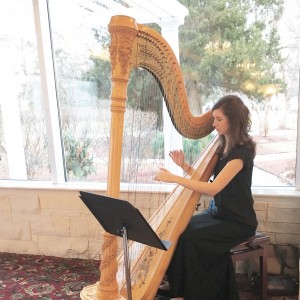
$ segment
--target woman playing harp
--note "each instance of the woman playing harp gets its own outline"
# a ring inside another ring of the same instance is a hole
[[[109,25],[111,40],[110,48],[112,89],[111,98],[111,117],[110,150],[107,194],[112,197],[118,198],[120,194],[120,177],[125,105],[127,97],[127,88],[131,70],[136,67],[145,69],[155,76],[162,92],[171,118],[176,129],[184,136],[189,138],[198,139],[207,135],[212,131],[212,112],[209,111],[200,116],[193,116],[189,109],[183,79],[179,65],[171,48],[158,33],[142,25],[136,23],[134,19],[124,16],[113,16]],[[179,236],[185,228],[193,213],[201,195],[190,190],[177,186],[148,221],[150,225],[161,239],[169,241],[173,244],[167,251],[157,250],[150,247],[144,247],[134,261],[131,260],[131,284],[133,300],[153,300],[170,260]],[[95,299],[95,288],[97,299],[124,299],[127,293],[124,278],[123,256],[117,256],[118,250],[116,238],[104,232],[100,270],[101,275],[99,283],[87,289],[81,293],[82,299]],[[214,143],[207,147],[194,165],[195,172],[190,176],[196,180],[207,181],[211,175],[216,159],[215,154],[216,144]],[[129,253],[134,247],[134,242],[130,246]],[[183,210],[182,202],[187,202]]]
[[[209,209],[192,217],[186,229],[180,237],[175,251],[167,271],[170,289],[159,290],[159,294],[167,295],[173,299],[198,300],[238,300],[239,298],[230,252],[231,248],[254,235],[257,225],[256,215],[253,206],[253,200],[251,192],[253,161],[255,154],[255,145],[248,133],[250,126],[249,110],[238,96],[229,95],[222,98],[214,105],[213,110],[214,121],[213,125],[219,134],[220,143],[217,151],[219,159],[214,169],[214,180],[210,182],[201,182],[175,175],[163,168],[156,174],[155,179],[159,181],[176,183],[197,192],[213,196],[214,200]],[[185,170],[190,170],[190,166],[186,164],[183,151],[171,151],[170,155],[174,162]]]

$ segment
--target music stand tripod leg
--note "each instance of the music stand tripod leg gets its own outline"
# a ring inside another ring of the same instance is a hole
[[[127,294],[127,298],[128,300],[132,300],[131,281],[130,271],[129,260],[128,245],[127,230],[125,226],[123,226],[123,227],[120,231],[122,234],[123,239],[124,255],[124,260],[125,272],[126,280]]]

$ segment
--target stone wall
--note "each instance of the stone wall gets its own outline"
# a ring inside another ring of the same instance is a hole
[[[63,257],[100,259],[102,236],[102,228],[80,199],[78,190],[51,189],[0,188],[0,252],[22,253],[57,256]],[[254,191],[255,207],[259,221],[258,230],[269,235],[273,243],[290,243],[300,245],[300,196],[293,196],[257,194]],[[147,219],[152,214],[162,201],[163,195],[158,196],[149,192],[142,192],[131,194],[125,193],[121,195],[121,199],[129,199],[143,214]],[[204,197],[202,208],[207,205],[209,199]],[[93,190],[92,192],[106,194],[103,190]]]
[[[270,236],[272,243],[281,244],[294,244],[300,246],[300,198],[280,196],[276,197],[256,196],[255,199],[256,200],[255,207],[257,214],[259,222],[258,231],[264,232]]]

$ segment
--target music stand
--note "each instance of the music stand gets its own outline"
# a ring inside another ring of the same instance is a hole
[[[79,196],[105,230],[113,235],[119,236],[123,238],[124,256],[124,260],[126,280],[127,292],[128,300],[132,300],[131,289],[131,284],[128,249],[128,239],[166,251],[170,247],[171,243],[160,239],[138,209],[133,206],[130,202],[102,195],[81,191]]]

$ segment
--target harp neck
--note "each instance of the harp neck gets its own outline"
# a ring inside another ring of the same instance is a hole
[[[159,33],[152,29],[140,24],[135,23],[134,19],[124,16],[113,16],[109,25],[109,29],[111,37],[110,53],[111,57],[112,77],[112,105],[116,106],[117,97],[121,97],[125,102],[126,98],[127,85],[130,72],[133,67],[140,67],[145,69],[154,75],[162,91],[167,108],[174,126],[180,134],[187,138],[198,139],[208,135],[213,130],[212,123],[212,112],[209,111],[199,116],[194,116],[190,111],[183,78],[179,64],[173,51],[169,45]]]

